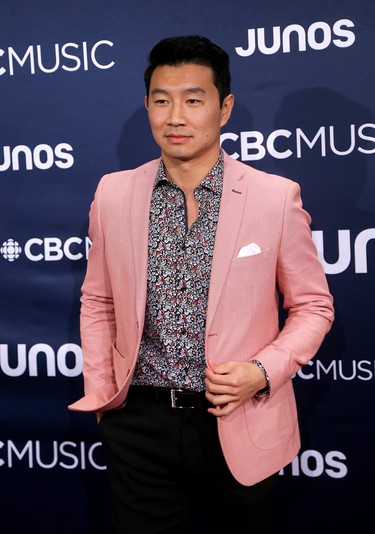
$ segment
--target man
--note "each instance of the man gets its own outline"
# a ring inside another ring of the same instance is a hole
[[[268,532],[271,487],[278,471],[295,457],[300,445],[296,408],[291,377],[315,355],[333,320],[332,299],[311,237],[309,216],[302,208],[298,185],[287,179],[263,173],[232,159],[220,150],[220,129],[229,120],[235,99],[230,91],[229,58],[225,51],[199,35],[168,38],[153,47],[145,75],[146,91],[145,104],[154,138],[161,149],[161,160],[152,161],[136,169],[107,175],[101,180],[90,213],[90,234],[92,241],[86,277],[82,289],[81,333],[84,358],[85,396],[69,408],[97,412],[102,440],[106,453],[112,497],[114,533],[187,533],[190,506],[195,498],[201,506],[207,532]],[[282,292],[289,317],[279,333],[278,294]]]

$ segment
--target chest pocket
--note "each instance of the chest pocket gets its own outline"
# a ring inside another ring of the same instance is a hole
[[[272,272],[272,279],[274,276],[272,266],[271,252],[269,248],[260,253],[250,256],[239,258],[235,258],[232,260],[228,274],[227,281],[228,288],[248,288],[252,286],[268,279]]]

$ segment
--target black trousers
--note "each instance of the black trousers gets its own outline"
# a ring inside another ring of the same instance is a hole
[[[239,484],[232,476],[223,457],[218,437],[216,419],[204,409],[175,409],[144,398],[130,397],[124,409],[106,412],[99,423],[100,436],[105,450],[111,495],[113,534],[140,534],[235,533],[269,533],[272,491],[277,474],[255,485],[248,487]]]

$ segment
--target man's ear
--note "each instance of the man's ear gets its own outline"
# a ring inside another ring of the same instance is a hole
[[[222,106],[222,111],[221,122],[220,127],[224,126],[228,121],[231,115],[234,104],[234,96],[233,94],[229,94],[224,98]]]
[[[148,109],[148,97],[147,94],[144,98],[144,105],[147,111]]]

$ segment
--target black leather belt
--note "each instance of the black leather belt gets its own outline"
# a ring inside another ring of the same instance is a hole
[[[184,409],[191,409],[208,408],[210,404],[205,396],[205,391],[197,392],[181,389],[171,389],[159,387],[132,385],[129,390],[128,399],[139,397],[144,398],[170,406],[171,408]]]

